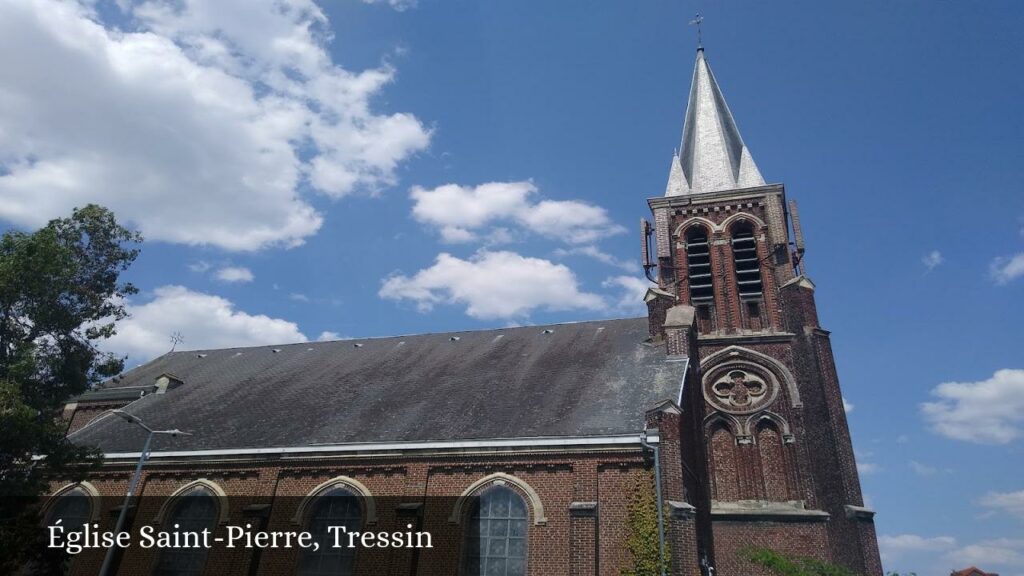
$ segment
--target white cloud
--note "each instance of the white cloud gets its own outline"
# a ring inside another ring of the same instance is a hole
[[[949,468],[940,468],[922,463],[915,460],[909,460],[908,465],[918,476],[929,477],[934,476],[940,473],[947,474],[953,473],[953,470]]]
[[[386,4],[399,12],[416,7],[418,2],[415,0],[361,0],[367,4]]]
[[[855,409],[855,405],[847,400],[845,397],[842,397],[843,408],[845,413],[849,414]]]
[[[939,250],[933,250],[921,258],[922,262],[929,272],[944,262],[944,258]]]
[[[505,230],[500,238],[493,237],[490,231],[483,230],[486,226],[503,222],[515,225],[526,231],[573,244],[590,244],[605,237],[622,233],[626,230],[612,221],[604,208],[580,201],[534,200],[538,189],[531,181],[493,182],[470,187],[450,183],[430,190],[416,185],[410,191],[415,219],[438,230],[443,241],[450,243],[464,243],[478,240],[490,245],[508,237],[509,231]]]
[[[647,310],[643,298],[649,287],[655,286],[645,278],[641,277],[622,275],[608,278],[602,283],[602,287],[615,289],[620,293],[614,305],[617,310],[624,313],[634,313],[639,314]]]
[[[874,474],[882,470],[881,466],[872,461],[874,456],[874,453],[870,451],[863,451],[854,449],[857,470],[861,476]]]
[[[251,314],[236,309],[233,303],[222,297],[194,291],[182,286],[168,285],[156,289],[151,300],[144,303],[127,302],[130,317],[118,323],[117,334],[105,342],[104,349],[120,354],[130,355],[133,359],[146,360],[167,352],[171,348],[170,336],[176,332],[181,333],[185,339],[176,349],[203,349],[299,342],[308,340],[296,324],[286,320]]]
[[[862,462],[858,461],[856,465],[859,474],[863,476],[875,474],[882,469],[878,464],[870,462]]]
[[[880,535],[878,539],[880,551],[884,560],[891,560],[908,552],[937,551],[949,550],[956,545],[956,539],[950,536],[924,537],[913,534],[903,534],[899,535]]]
[[[1013,492],[990,492],[978,500],[979,505],[998,511],[1002,511],[1018,517],[1024,519],[1024,490]]]
[[[997,284],[1002,285],[1021,277],[1024,276],[1024,253],[1019,253],[1012,256],[997,257],[990,263],[990,274],[992,278]]]
[[[428,311],[438,304],[464,305],[469,316],[482,319],[506,319],[526,317],[535,310],[603,309],[605,303],[600,296],[582,291],[573,272],[566,266],[541,259],[522,256],[514,252],[481,250],[467,261],[446,253],[439,254],[434,264],[410,276],[395,274],[385,279],[379,291],[379,296],[386,299],[414,301],[420,311]]]
[[[222,282],[233,283],[246,283],[254,281],[254,275],[248,268],[235,266],[222,267],[216,272],[215,277]]]
[[[198,273],[203,273],[207,271],[212,267],[210,263],[202,260],[188,264],[188,268],[192,271]]]
[[[287,296],[290,300],[298,302],[308,303],[312,300],[308,296],[302,293],[291,293]]]
[[[121,29],[102,23],[89,1],[30,0],[0,3],[0,169],[0,217],[23,226],[37,226],[88,202],[105,204],[151,239],[236,250],[295,245],[318,230],[323,218],[298,192],[303,182],[334,198],[359,190],[373,191],[395,183],[398,164],[428,144],[429,132],[413,115],[375,113],[371,101],[396,74],[389,65],[353,73],[335,64],[325,46],[330,40],[327,20],[312,0],[124,1]]]
[[[601,250],[596,245],[587,245],[570,248],[560,248],[554,251],[555,257],[563,258],[569,256],[580,255],[588,257],[610,266],[616,267],[626,271],[633,272],[639,269],[639,264],[631,261],[621,260],[612,255]]]
[[[1009,568],[1018,569],[1024,565],[1024,539],[998,538],[1000,539],[984,540],[958,548],[947,553],[945,557],[948,562],[954,562],[960,565],[978,565],[990,570],[994,567],[999,568]]]
[[[344,338],[337,332],[331,331],[324,331],[317,337],[317,341],[327,341],[340,340]]]
[[[1024,431],[1024,369],[1003,369],[995,372],[991,378],[982,381],[962,383],[952,382],[942,383],[930,392],[939,399],[933,402],[926,402],[921,405],[922,414],[936,433],[952,439],[979,443],[1002,444],[1008,443],[1020,437]]]

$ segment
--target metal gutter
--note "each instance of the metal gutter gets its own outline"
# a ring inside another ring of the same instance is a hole
[[[306,454],[403,451],[485,449],[504,448],[521,448],[626,445],[640,446],[643,440],[640,433],[628,435],[570,437],[541,437],[452,441],[360,443],[314,445],[287,447],[222,449],[151,452],[148,459],[193,457],[246,456],[264,455],[269,456],[279,456],[293,454]],[[109,453],[104,455],[106,460],[123,459],[137,459],[140,455],[139,451],[128,453]]]

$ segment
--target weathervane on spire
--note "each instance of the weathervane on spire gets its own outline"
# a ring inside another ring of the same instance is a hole
[[[694,19],[689,22],[689,25],[694,25],[697,27],[698,39],[698,49],[703,48],[702,41],[702,30],[701,26],[704,19],[700,13],[697,13]]]

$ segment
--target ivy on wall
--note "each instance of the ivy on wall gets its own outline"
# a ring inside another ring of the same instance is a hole
[[[632,499],[628,509],[627,526],[627,549],[632,560],[620,571],[621,576],[661,576],[663,566],[665,573],[669,573],[670,546],[667,540],[665,546],[665,563],[662,567],[659,556],[659,541],[657,511],[657,504],[653,471],[646,471],[635,476],[635,480]]]

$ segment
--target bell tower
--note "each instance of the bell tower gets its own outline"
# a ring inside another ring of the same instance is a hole
[[[680,303],[695,308],[701,389],[688,397],[699,406],[683,406],[684,415],[701,421],[684,424],[685,441],[700,443],[687,467],[705,474],[697,489],[709,513],[703,515],[704,552],[720,576],[742,576],[761,573],[745,559],[745,549],[759,547],[845,565],[860,575],[882,575],[872,513],[864,506],[828,332],[819,326],[814,297],[815,286],[803,270],[804,245],[795,203],[787,201],[784,185],[766,183],[742,137],[702,48],[697,52],[680,147],[672,156],[665,195],[648,199],[654,222],[642,221],[644,268],[656,286],[647,295],[652,339],[662,338],[665,311]]]

